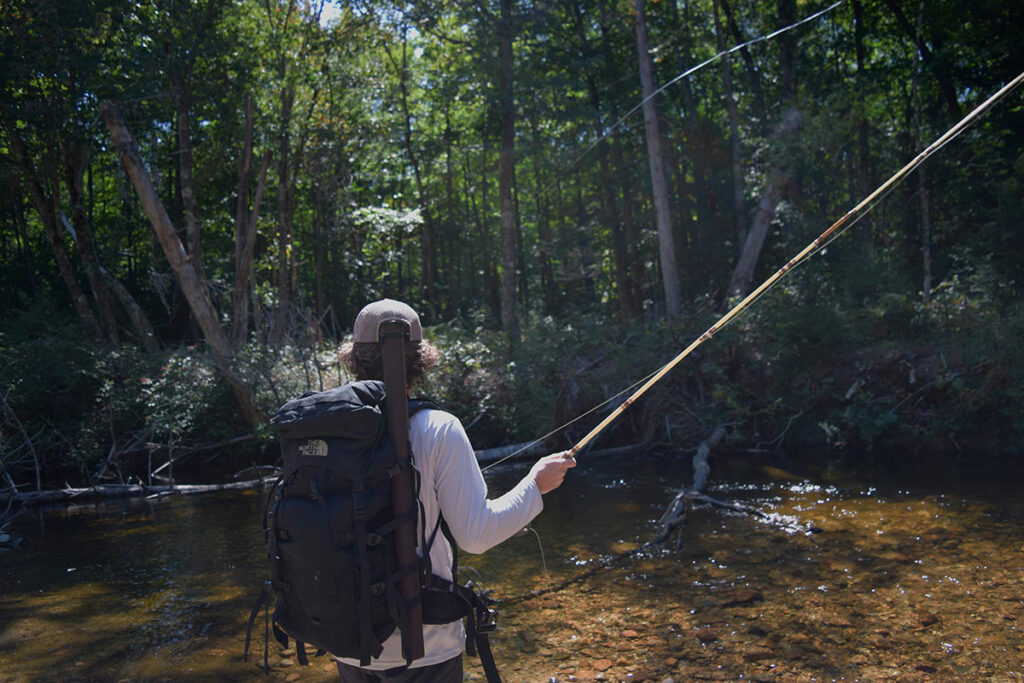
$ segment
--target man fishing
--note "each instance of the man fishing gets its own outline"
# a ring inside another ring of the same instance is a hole
[[[541,458],[514,488],[498,498],[488,499],[486,485],[469,440],[458,418],[437,408],[416,411],[409,419],[411,449],[419,480],[419,498],[426,530],[437,529],[442,518],[456,544],[470,553],[482,553],[523,529],[543,509],[542,495],[557,488],[576,461],[562,452]],[[423,626],[424,656],[407,664],[402,652],[401,635],[397,630],[383,644],[383,651],[367,665],[361,666],[358,659],[338,658],[339,677],[347,683],[435,683],[460,682],[463,678],[462,654],[467,639],[462,620]],[[355,319],[352,342],[344,344],[338,355],[357,380],[383,380],[383,364],[379,332],[381,322],[399,320],[408,324],[409,335],[405,345],[405,369],[407,394],[436,364],[440,352],[422,337],[421,323],[415,311],[403,302],[386,299],[367,304]],[[429,558],[433,573],[443,579],[458,581],[452,574],[453,550],[446,535],[437,533],[429,547]]]

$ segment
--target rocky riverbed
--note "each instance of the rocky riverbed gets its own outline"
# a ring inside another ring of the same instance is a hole
[[[978,681],[1004,683],[1024,680],[1024,502],[1012,487],[976,486],[881,491],[855,483],[826,483],[828,478],[724,477],[709,491],[714,497],[756,507],[768,518],[708,507],[690,512],[684,527],[663,550],[629,554],[653,535],[655,521],[686,474],[665,461],[624,472],[622,463],[590,463],[576,470],[570,483],[547,497],[533,534],[513,539],[481,556],[462,556],[461,566],[474,568],[503,604],[493,647],[505,682],[589,681]],[[257,523],[263,508],[259,493],[251,492],[41,510],[17,518],[9,532],[27,540],[20,548],[0,554],[0,681],[264,681],[262,617],[257,620],[252,660],[240,659],[249,609],[266,571]],[[270,637],[271,681],[337,681],[333,663],[318,657],[306,668]],[[466,680],[484,680],[477,662],[468,660]],[[491,484],[496,491],[522,474],[514,469]]]

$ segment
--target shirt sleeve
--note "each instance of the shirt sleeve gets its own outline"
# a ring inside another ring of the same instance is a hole
[[[434,484],[442,514],[459,546],[470,553],[479,554],[504,541],[526,526],[543,508],[542,497],[534,478],[526,477],[511,490],[493,501],[487,498],[487,487],[469,440],[460,422],[451,415],[448,420],[439,426],[434,443]]]

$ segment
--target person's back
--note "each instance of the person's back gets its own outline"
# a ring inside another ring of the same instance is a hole
[[[459,577],[452,577],[453,550],[446,536],[439,531],[442,518],[459,547],[478,554],[502,542],[526,526],[543,508],[541,495],[560,485],[568,468],[576,462],[560,453],[542,458],[513,489],[495,500],[487,499],[487,488],[467,435],[458,419],[444,410],[428,409],[417,412],[409,419],[413,464],[419,474],[419,499],[422,504],[424,533],[429,550],[430,566],[434,575],[457,583]],[[363,667],[357,659],[339,658],[338,667],[342,682],[391,681],[397,683],[441,683],[462,681],[462,654],[467,636],[461,621],[440,624],[424,623],[424,656],[409,663],[403,658],[400,632],[385,640],[382,654]],[[406,304],[386,299],[366,305],[357,317],[353,329],[353,343],[345,344],[339,354],[357,380],[382,379],[382,360],[377,327],[387,319],[407,321],[410,332],[406,346],[406,384],[409,392],[436,363],[439,355],[435,348],[423,339],[419,316]]]

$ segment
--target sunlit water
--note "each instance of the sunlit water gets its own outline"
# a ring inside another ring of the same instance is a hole
[[[649,539],[664,508],[691,475],[685,461],[639,455],[629,459],[582,461],[563,488],[547,496],[533,534],[513,539],[482,556],[461,556],[504,605],[493,643],[505,681],[673,680],[776,681],[988,681],[999,683],[1024,680],[1024,503],[1011,486],[900,483],[890,488],[877,481],[841,482],[816,469],[797,474],[762,467],[748,458],[725,470],[726,456],[716,456],[708,493],[718,499],[755,507],[770,518],[710,507],[693,510],[662,551],[626,554]],[[246,492],[51,509],[24,513],[8,530],[27,539],[21,549],[0,553],[0,681],[59,680],[267,680],[255,664],[240,661],[246,618],[265,571],[259,528],[261,493]],[[324,658],[302,668],[271,639],[271,680],[331,680],[337,674]],[[501,492],[525,471],[522,466],[488,471],[492,491]],[[470,663],[466,680],[481,680],[479,667]],[[262,631],[255,647],[262,662]],[[606,569],[596,565],[619,555]]]

